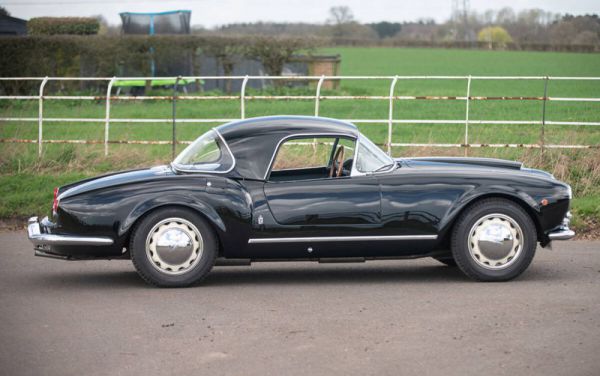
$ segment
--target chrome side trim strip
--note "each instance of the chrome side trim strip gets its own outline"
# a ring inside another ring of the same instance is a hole
[[[74,235],[65,235],[41,233],[40,226],[37,217],[31,217],[28,222],[28,238],[35,246],[48,245],[79,245],[102,246],[108,246],[113,244],[113,239],[106,237],[86,237]]]
[[[277,238],[252,238],[248,240],[248,244],[269,243],[286,243],[309,242],[325,242],[348,241],[379,241],[402,240],[433,240],[437,239],[437,235],[394,235],[390,236],[342,236],[320,237],[299,237]]]

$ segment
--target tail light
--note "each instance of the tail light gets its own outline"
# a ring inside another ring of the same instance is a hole
[[[54,187],[53,201],[52,208],[53,214],[56,214],[57,212],[58,207],[59,203],[58,195],[59,189],[57,186],[55,189]]]

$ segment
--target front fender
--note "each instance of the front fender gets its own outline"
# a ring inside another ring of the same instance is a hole
[[[452,227],[459,214],[467,207],[476,201],[490,197],[502,197],[510,199],[522,205],[530,213],[535,213],[535,218],[532,218],[538,227],[539,221],[540,209],[539,205],[533,197],[523,190],[508,186],[496,185],[498,186],[485,186],[466,192],[457,200],[453,203],[440,223],[440,235],[444,237]]]

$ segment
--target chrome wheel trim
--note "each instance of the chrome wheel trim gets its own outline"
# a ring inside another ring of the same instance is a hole
[[[146,240],[145,249],[146,255],[152,266],[161,273],[172,275],[181,275],[191,270],[198,264],[202,257],[203,249],[203,239],[197,227],[189,221],[181,218],[174,217],[162,220],[153,226],[148,235]]]
[[[498,213],[494,213],[485,216],[478,219],[469,232],[468,241],[468,247],[471,258],[481,267],[492,270],[500,270],[509,267],[521,256],[524,244],[524,238],[522,229],[514,219],[506,215]]]

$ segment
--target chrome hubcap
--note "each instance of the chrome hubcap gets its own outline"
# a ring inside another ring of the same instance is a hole
[[[516,221],[510,217],[503,214],[496,213],[487,215],[479,219],[470,230],[468,241],[468,246],[471,257],[481,266],[488,269],[502,269],[507,267],[516,261],[520,255],[523,247],[523,233],[520,227]]]
[[[176,275],[185,273],[194,267],[201,259],[203,248],[203,241],[199,230],[190,222],[181,218],[168,218],[157,223],[151,230],[148,235],[146,242],[146,254],[152,265],[158,270],[163,273]]]

